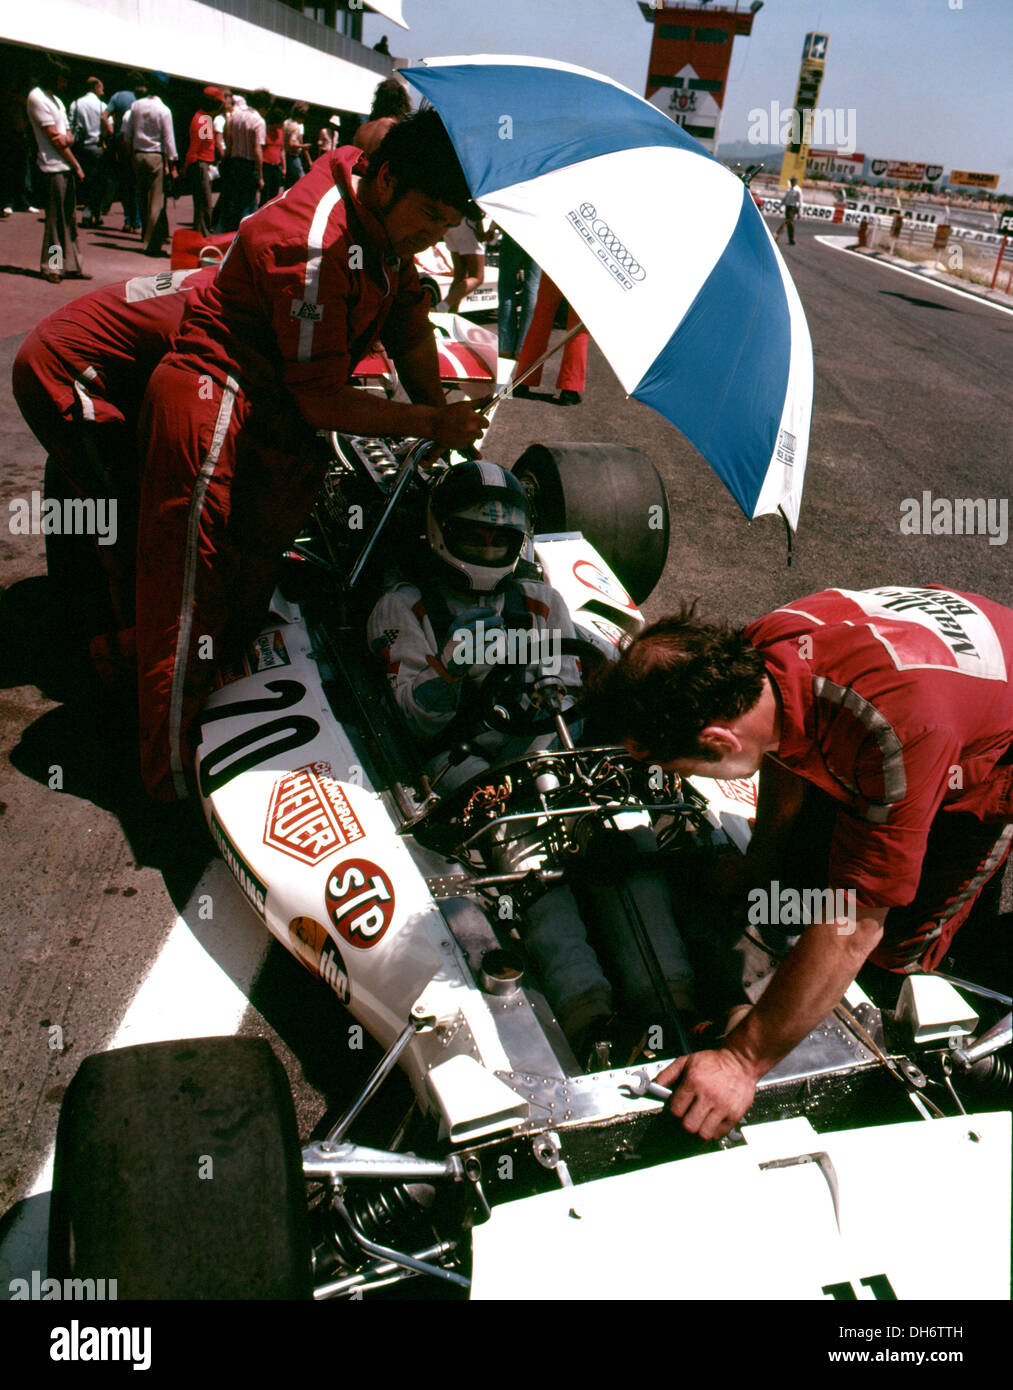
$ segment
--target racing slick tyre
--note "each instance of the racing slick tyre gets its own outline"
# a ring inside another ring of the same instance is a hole
[[[229,1037],[155,1043],[92,1056],[83,1062],[66,1093],[57,1132],[48,1271],[55,1278],[115,1279],[118,1299],[295,1299],[312,1297],[311,1243],[295,1113],[285,1073],[266,1040]]]
[[[533,506],[535,533],[581,531],[616,573],[638,606],[649,596],[665,569],[669,542],[669,515],[665,490],[655,467],[641,451],[629,446],[595,443],[531,444],[511,469],[523,484]]]

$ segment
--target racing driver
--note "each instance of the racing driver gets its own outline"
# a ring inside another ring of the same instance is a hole
[[[556,684],[563,710],[582,683],[572,622],[562,595],[549,585],[518,573],[522,548],[531,523],[528,499],[517,478],[485,460],[457,464],[446,471],[429,493],[426,511],[428,549],[414,559],[409,576],[392,585],[373,608],[367,628],[371,648],[384,662],[394,698],[414,734],[435,753],[427,769],[442,792],[462,785],[491,765],[559,745],[551,716],[538,708],[538,686]],[[594,1042],[606,1036],[613,1009],[612,986],[589,942],[585,920],[569,885],[556,884],[523,904],[524,939],[548,999],[581,1062]],[[626,886],[637,900],[675,1008],[689,1009],[691,969],[671,918],[667,889],[660,875],[644,871],[630,874]],[[610,949],[611,893],[605,887],[585,893],[584,904],[619,982],[623,999],[634,1015],[651,1017],[658,1004],[637,952]],[[493,700],[517,710],[508,732],[495,728]],[[512,859],[501,868],[538,868],[542,860],[537,850],[529,860]],[[643,829],[623,832],[643,847]],[[451,745],[471,756],[451,760]]]
[[[136,597],[141,769],[150,794],[163,801],[185,796],[189,728],[222,662],[235,658],[256,634],[272,592],[281,555],[307,516],[327,465],[314,440],[318,430],[428,438],[441,447],[470,448],[488,424],[469,401],[447,406],[440,385],[436,346],[412,257],[441,238],[470,209],[470,194],[452,147],[436,112],[429,109],[393,127],[372,158],[352,146],[330,151],[281,196],[244,220],[212,285],[190,306],[172,351],[150,378],[139,425],[147,451],[141,490]],[[353,367],[378,336],[392,355],[412,404],[391,403],[347,384]]]
[[[1013,611],[987,599],[938,587],[889,586],[866,591],[830,590],[793,602],[739,630],[700,622],[691,607],[644,630],[609,674],[600,694],[600,715],[636,755],[683,775],[738,779],[761,769],[756,831],[744,865],[750,881],[773,883],[789,851],[809,845],[802,871],[827,904],[850,892],[854,910],[807,926],[777,968],[759,1002],[725,1035],[719,1047],[678,1058],[657,1079],[676,1087],[670,1106],[688,1130],[708,1139],[725,1134],[749,1109],[758,1080],[833,1009],[865,961],[899,972],[936,969],[988,880],[1007,859],[1013,834]],[[820,856],[810,828],[824,815],[828,833]]]

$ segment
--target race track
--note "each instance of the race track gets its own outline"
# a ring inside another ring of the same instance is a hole
[[[109,749],[100,722],[59,701],[59,654],[48,650],[37,619],[44,567],[41,537],[14,537],[1,533],[3,647],[0,663],[0,715],[6,757],[0,773],[0,821],[5,863],[0,938],[4,991],[0,1211],[10,1208],[0,1242],[0,1298],[15,1273],[44,1266],[46,1163],[63,1093],[82,1056],[117,1042],[238,1031],[269,1036],[289,1071],[304,1133],[346,1100],[377,1054],[350,1046],[348,1021],[329,993],[268,939],[243,902],[190,810],[158,811],[144,803],[131,768],[129,739]],[[485,456],[509,466],[531,441],[612,441],[641,447],[663,474],[673,517],[668,571],[645,610],[657,618],[683,596],[702,597],[704,611],[742,623],[771,607],[826,586],[943,583],[1013,603],[1013,544],[985,536],[901,535],[901,503],[928,490],[936,498],[1010,499],[1010,365],[1013,315],[900,274],[816,241],[827,227],[800,228],[798,246],[784,248],[810,323],[815,349],[816,393],[808,476],[792,568],[787,568],[784,524],[770,516],[750,524],[699,456],[668,424],[625,395],[593,347],[585,402],[565,410],[550,402],[552,367],[543,401],[507,401],[491,430]],[[42,452],[8,400],[0,414],[3,497],[26,496],[42,482]],[[382,1143],[389,1114],[381,1114],[371,1134],[369,1114],[357,1137]],[[5,373],[22,337],[0,340]],[[210,894],[215,912],[208,921],[196,909],[201,894]]]

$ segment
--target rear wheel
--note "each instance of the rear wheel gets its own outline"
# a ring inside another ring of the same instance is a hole
[[[312,1295],[311,1252],[305,1192],[295,1114],[285,1074],[267,1042],[260,1039],[212,1038],[135,1047],[86,1058],[68,1089],[58,1124],[48,1271],[55,1278],[116,1279],[118,1298],[206,1299],[306,1299]]]
[[[533,506],[536,532],[581,531],[611,567],[638,605],[646,600],[663,573],[667,559],[669,536],[669,515],[666,495],[659,475],[647,456],[633,447],[609,444],[532,444],[513,466],[513,472],[524,485]]]

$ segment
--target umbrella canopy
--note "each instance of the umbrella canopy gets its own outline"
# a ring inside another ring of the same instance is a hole
[[[477,204],[534,257],[571,302],[629,394],[649,405],[678,427],[713,467],[749,517],[780,510],[793,528],[797,525],[811,418],[813,375],[811,340],[797,291],[760,213],[744,184],[659,110],[613,80],[574,66],[527,57],[471,56],[434,59],[402,72],[442,116]]]

